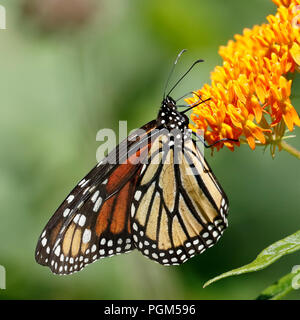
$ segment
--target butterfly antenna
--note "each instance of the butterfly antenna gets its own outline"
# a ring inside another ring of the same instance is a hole
[[[166,97],[166,93],[167,87],[168,85],[175,68],[176,65],[179,59],[183,53],[187,51],[188,50],[185,49],[181,50],[179,54],[178,54],[174,63],[168,77],[165,85],[163,99]]]
[[[167,95],[168,97],[170,94],[176,87],[184,78],[194,67],[197,64],[201,62],[204,62],[204,60],[200,59],[198,60],[196,60],[191,66],[179,79],[175,84],[170,90]]]
[[[192,90],[191,92],[189,92],[185,94],[179,98],[175,100],[176,103],[187,96],[190,95],[194,93]]]
[[[211,98],[205,99],[207,100],[202,100],[200,97],[199,100],[195,103],[189,107],[185,110],[181,112],[183,114],[199,105],[208,101],[212,99]]]

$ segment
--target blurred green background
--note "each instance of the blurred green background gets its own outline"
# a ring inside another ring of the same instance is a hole
[[[233,152],[223,149],[212,157],[206,152],[207,159],[230,199],[229,228],[216,246],[178,267],[163,267],[145,258],[137,252],[102,260],[73,275],[67,276],[54,276],[49,269],[37,264],[34,259],[34,251],[39,234],[51,215],[72,188],[96,164],[95,153],[100,143],[96,141],[96,132],[103,127],[118,129],[118,120],[128,120],[128,130],[139,127],[155,117],[159,108],[166,78],[177,53],[184,48],[189,49],[178,64],[173,81],[197,58],[205,59],[176,89],[174,97],[199,88],[209,80],[209,73],[221,60],[217,52],[219,47],[245,28],[265,22],[266,15],[275,13],[276,7],[270,0],[241,1],[237,0],[215,1],[186,0],[182,1],[66,0],[21,1],[9,0],[0,2],[7,10],[7,30],[0,30],[0,88],[1,106],[0,129],[1,144],[0,215],[0,264],[5,266],[7,274],[7,290],[0,290],[0,299],[253,299],[267,286],[291,270],[292,266],[300,263],[299,254],[290,255],[263,271],[223,280],[203,290],[204,282],[218,274],[250,262],[265,247],[299,229],[299,196],[300,184],[299,161],[283,151],[272,160],[269,152],[258,148],[253,152],[245,145]],[[300,148],[300,130],[296,129],[298,136],[291,143]],[[299,292],[294,291],[290,298],[299,299]]]

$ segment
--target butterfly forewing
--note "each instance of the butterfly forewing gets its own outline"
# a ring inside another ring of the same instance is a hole
[[[35,258],[37,262],[43,265],[49,266],[54,273],[66,274],[78,271],[88,264],[100,258],[133,250],[129,216],[130,206],[138,176],[141,169],[142,163],[131,163],[128,159],[134,160],[135,157],[142,157],[148,153],[147,148],[151,141],[149,133],[154,129],[153,121],[142,128],[145,132],[145,137],[139,135],[139,140],[133,143],[134,134],[124,141],[105,159],[94,168],[85,178],[81,180],[64,201],[51,218],[42,232],[37,245]],[[109,160],[120,153],[121,164],[110,164]],[[124,153],[125,148],[128,152]]]

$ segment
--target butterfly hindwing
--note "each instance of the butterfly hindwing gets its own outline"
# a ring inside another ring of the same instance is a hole
[[[131,221],[134,244],[145,256],[164,265],[176,265],[184,262],[196,254],[201,253],[218,241],[227,224],[226,215],[228,206],[226,197],[212,173],[200,151],[192,139],[185,140],[183,148],[178,148],[172,145],[169,149],[167,140],[152,144],[150,152],[153,156],[139,179],[133,200]]]

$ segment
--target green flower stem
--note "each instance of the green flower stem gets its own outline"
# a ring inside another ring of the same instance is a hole
[[[286,151],[300,160],[300,151],[293,147],[283,140],[281,140],[280,145],[282,149]]]

